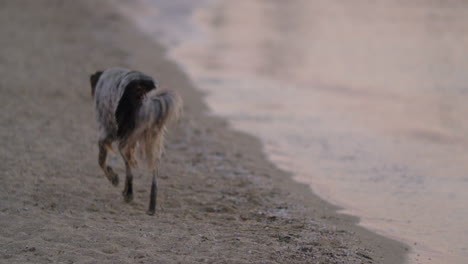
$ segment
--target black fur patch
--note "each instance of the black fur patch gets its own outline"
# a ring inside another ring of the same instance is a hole
[[[99,79],[103,72],[101,71],[97,71],[97,72],[93,74],[90,76],[91,90],[91,94],[94,98],[95,88],[96,86],[99,80]]]
[[[115,114],[118,126],[117,134],[118,138],[122,139],[130,135],[130,134],[135,128],[135,122],[136,116],[141,106],[144,97],[150,90],[155,89],[155,85],[153,81],[147,80],[134,80],[129,83],[125,89],[124,93],[120,100]]]

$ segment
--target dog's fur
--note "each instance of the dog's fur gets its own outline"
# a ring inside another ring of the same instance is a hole
[[[117,141],[119,151],[125,161],[126,171],[126,179],[123,194],[125,202],[130,202],[133,198],[132,181],[133,177],[131,169],[137,164],[135,154],[137,149],[153,174],[148,214],[153,215],[155,211],[157,191],[157,177],[160,158],[163,150],[165,129],[169,120],[177,116],[181,108],[181,99],[171,91],[158,91],[158,83],[151,77],[140,72],[121,68],[112,68],[104,71],[98,71],[90,76],[91,93],[94,98],[97,119],[99,126],[99,164],[107,177],[116,187],[119,181],[117,175],[106,162],[107,154],[113,142]]]

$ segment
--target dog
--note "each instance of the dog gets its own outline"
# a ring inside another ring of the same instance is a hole
[[[119,151],[125,163],[126,173],[125,186],[123,192],[124,201],[129,202],[133,200],[133,194],[132,181],[133,177],[132,170],[137,164],[136,154],[138,150],[139,156],[146,164],[152,173],[152,179],[148,215],[155,215],[157,192],[157,179],[161,156],[164,149],[164,139],[167,123],[172,119],[177,118],[181,108],[181,98],[172,91],[159,90],[159,86],[157,81],[144,73],[123,68],[110,68],[103,71],[98,71],[90,76],[91,94],[94,100],[95,111],[99,129],[99,136],[98,140],[99,152],[98,162],[108,180],[116,187],[119,182],[118,176],[106,162],[108,150],[112,150],[112,143],[117,142]]]

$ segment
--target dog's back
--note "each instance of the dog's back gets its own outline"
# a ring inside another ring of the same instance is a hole
[[[94,100],[96,112],[96,118],[99,124],[100,138],[109,136],[113,138],[121,138],[127,136],[130,131],[134,129],[134,122],[144,94],[157,87],[155,80],[151,77],[140,72],[122,68],[112,68],[106,70],[100,74],[99,79],[96,83],[94,89]]]

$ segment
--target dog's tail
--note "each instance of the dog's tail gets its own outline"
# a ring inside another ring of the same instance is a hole
[[[158,91],[155,89],[145,95],[137,117],[136,124],[138,128],[142,133],[138,140],[139,147],[141,156],[150,169],[154,169],[159,164],[156,164],[164,150],[164,138],[168,122],[179,117],[182,107],[182,101],[178,95],[170,91]]]

